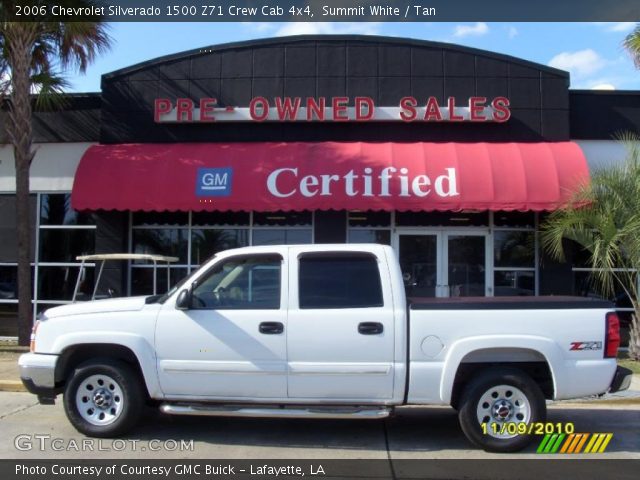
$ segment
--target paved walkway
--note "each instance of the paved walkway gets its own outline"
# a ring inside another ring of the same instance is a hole
[[[3,347],[0,351],[0,391],[25,391],[19,378],[18,357],[23,353],[28,351],[28,348],[18,347]]]

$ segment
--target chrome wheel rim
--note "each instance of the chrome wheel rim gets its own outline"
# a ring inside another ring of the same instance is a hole
[[[513,438],[517,436],[517,424],[523,423],[528,424],[531,418],[531,405],[529,400],[521,390],[511,385],[497,385],[486,390],[481,396],[477,405],[477,417],[479,424],[483,424],[486,426],[483,430],[486,434],[494,438],[505,439]]]
[[[84,420],[93,425],[100,426],[109,425],[118,419],[122,412],[124,405],[124,398],[121,386],[111,376],[98,374],[90,376],[83,380],[77,390],[76,395],[76,407],[80,415]]]

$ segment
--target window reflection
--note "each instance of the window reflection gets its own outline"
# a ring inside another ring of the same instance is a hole
[[[73,293],[79,272],[79,265],[74,267],[42,266],[39,267],[38,280],[38,299],[45,300],[60,300],[71,301],[73,297]],[[78,300],[89,300],[92,294],[94,285],[94,267],[87,267],[84,271],[85,273],[81,279],[78,296]]]
[[[531,296],[535,295],[535,271],[519,271],[496,271],[494,274],[494,287],[496,296]]]
[[[40,225],[95,225],[95,218],[93,213],[83,212],[77,212],[71,208],[71,194],[40,194]]]
[[[494,258],[496,267],[529,267],[533,268],[535,265],[535,235],[533,231],[496,231],[494,234]]]
[[[348,239],[349,243],[376,243],[390,245],[391,243],[391,232],[388,230],[360,229],[351,229],[348,233]]]
[[[286,212],[278,211],[276,212],[255,212],[253,218],[253,224],[257,226],[304,226],[312,224],[312,213],[308,211],[298,212]]]
[[[253,245],[268,245],[291,244],[308,244],[312,243],[312,230],[310,229],[291,230],[285,229],[261,229],[253,231]]]
[[[95,229],[40,229],[40,262],[58,262],[62,263],[77,262],[76,257],[80,255],[92,254],[95,250]]]
[[[135,267],[131,269],[131,292],[132,296],[149,295],[153,294],[153,289],[154,269],[150,267]],[[170,268],[169,276],[170,286],[167,286],[167,268],[159,266],[156,270],[156,293],[165,293],[189,273],[186,268],[174,267]]]
[[[17,337],[18,333],[18,304],[16,303],[6,304],[0,303],[0,336],[4,336]]]
[[[169,256],[174,256],[179,258],[178,263],[187,264],[187,253],[188,243],[186,230],[178,229],[133,229],[133,253],[148,254],[155,254]],[[136,263],[148,263],[145,261],[140,261]]]
[[[246,246],[249,244],[249,231],[245,229],[192,229],[191,260],[192,265],[199,265],[216,253],[224,250]]]

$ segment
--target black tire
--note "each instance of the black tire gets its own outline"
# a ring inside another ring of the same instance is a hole
[[[487,451],[494,452],[514,452],[522,450],[533,440],[534,435],[518,434],[512,436],[507,433],[500,435],[501,427],[510,427],[509,423],[533,423],[546,421],[546,405],[544,396],[539,387],[528,374],[516,368],[505,367],[485,369],[480,375],[469,383],[464,390],[459,406],[459,420],[462,430],[470,441]],[[522,418],[508,417],[503,420],[496,421],[495,418],[502,419],[498,410],[503,414],[507,411]],[[481,415],[485,421],[496,423],[486,427],[486,433],[482,427],[482,420],[478,420]],[[492,415],[496,410],[496,416]]]
[[[132,429],[137,423],[141,415],[143,406],[146,400],[146,395],[142,385],[142,380],[133,368],[126,363],[112,359],[105,358],[91,360],[83,363],[76,367],[66,382],[63,401],[66,415],[73,426],[81,433],[91,437],[108,438],[120,436]]]

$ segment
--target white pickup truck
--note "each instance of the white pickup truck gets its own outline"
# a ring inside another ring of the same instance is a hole
[[[450,405],[458,410],[462,430],[473,443],[490,451],[515,451],[527,445],[532,435],[518,434],[518,425],[545,421],[547,399],[567,399],[629,388],[630,372],[615,365],[619,342],[618,319],[607,302],[569,297],[425,299],[408,304],[396,255],[388,245],[322,245],[250,247],[221,252],[165,295],[93,301],[48,309],[35,323],[31,351],[19,359],[22,381],[44,403],[53,403],[56,395],[63,392],[66,415],[77,430],[86,435],[104,437],[122,435],[135,425],[144,404],[158,405],[165,414],[194,415],[344,418],[384,418],[403,405]]]

